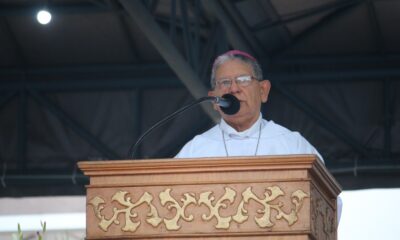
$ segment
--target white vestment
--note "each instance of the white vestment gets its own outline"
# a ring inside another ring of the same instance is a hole
[[[242,132],[238,132],[230,126],[222,119],[220,123],[209,130],[201,134],[196,136],[184,146],[175,158],[194,158],[209,157],[244,156],[267,155],[307,154],[315,154],[323,161],[322,157],[314,147],[303,137],[297,132],[293,132],[277,124],[272,121],[268,121],[262,118],[261,113],[259,119],[248,129]]]

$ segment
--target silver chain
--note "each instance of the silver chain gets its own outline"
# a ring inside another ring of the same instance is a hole
[[[263,122],[260,122],[259,133],[256,147],[254,155],[255,156],[257,155],[258,151],[259,144],[261,135],[262,123]],[[220,125],[220,127],[222,136],[224,145],[225,151],[227,157],[229,156],[226,143],[224,131],[222,129]]]

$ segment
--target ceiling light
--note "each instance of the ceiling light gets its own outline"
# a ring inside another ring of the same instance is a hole
[[[44,25],[49,23],[50,22],[52,17],[50,13],[46,10],[40,10],[37,14],[37,20],[39,23]]]

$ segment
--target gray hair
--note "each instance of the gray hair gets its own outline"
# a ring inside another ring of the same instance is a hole
[[[218,68],[224,63],[228,61],[234,60],[238,60],[244,63],[249,65],[252,68],[254,77],[255,78],[260,81],[263,80],[263,75],[262,70],[259,64],[256,59],[249,58],[248,56],[240,54],[236,54],[229,52],[225,53],[225,54],[218,56],[214,62],[211,73],[211,77],[210,84],[212,89],[214,89],[216,84],[216,82],[215,75]]]

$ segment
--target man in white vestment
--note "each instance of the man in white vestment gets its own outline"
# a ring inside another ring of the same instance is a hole
[[[220,114],[222,118],[219,124],[207,131],[201,134],[196,136],[183,147],[181,151],[177,154],[176,158],[187,158],[237,156],[273,155],[296,154],[316,154],[322,161],[323,159],[316,149],[303,137],[297,132],[293,132],[273,122],[263,119],[260,111],[262,103],[267,101],[271,85],[270,81],[264,80],[261,68],[256,59],[247,53],[237,50],[232,50],[217,57],[213,65],[212,71],[210,96],[221,96],[225,94],[233,94],[240,102],[240,111],[232,115],[225,114],[216,104],[214,107]]]

